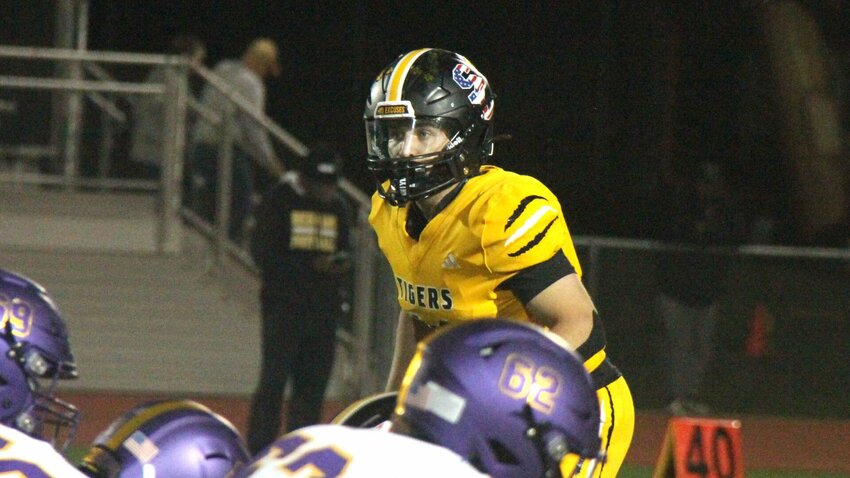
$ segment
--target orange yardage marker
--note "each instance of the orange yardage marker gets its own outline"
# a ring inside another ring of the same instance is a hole
[[[740,430],[741,425],[739,420],[678,417],[669,420],[662,447],[654,473],[652,478],[744,478],[743,454]]]

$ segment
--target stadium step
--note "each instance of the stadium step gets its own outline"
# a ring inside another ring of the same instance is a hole
[[[98,251],[153,252],[157,251],[160,226],[157,210],[157,198],[153,193],[109,192],[75,190],[71,191],[57,186],[4,185],[2,190],[5,200],[0,202],[0,245],[36,248]]]
[[[200,240],[187,231],[189,250],[179,255],[131,252],[29,248],[0,245],[0,267],[16,271],[42,284],[53,296],[68,324],[73,349],[80,371],[79,379],[62,387],[69,390],[111,393],[154,393],[172,395],[216,395],[246,397],[253,391],[258,376],[260,353],[258,279],[245,270],[230,267],[214,276],[205,264],[201,245],[190,245]],[[344,353],[340,353],[328,393],[329,400],[344,394],[341,375],[345,366]]]

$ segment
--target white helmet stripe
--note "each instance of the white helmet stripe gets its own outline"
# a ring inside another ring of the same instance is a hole
[[[410,68],[420,56],[432,48],[426,48],[412,51],[406,54],[399,60],[390,77],[386,99],[388,101],[400,101],[405,80]]]

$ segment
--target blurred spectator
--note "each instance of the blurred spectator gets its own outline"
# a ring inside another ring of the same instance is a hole
[[[661,214],[658,221],[662,228],[656,236],[676,249],[659,251],[656,274],[658,290],[657,301],[658,310],[667,333],[669,360],[668,391],[672,400],[667,409],[675,415],[704,415],[710,413],[709,407],[700,402],[699,391],[715,346],[714,340],[715,330],[719,317],[720,301],[727,288],[729,257],[721,253],[722,247],[736,245],[742,240],[742,220],[736,212],[734,196],[719,164],[709,161],[699,165],[689,177],[681,178],[666,187],[659,203]]]
[[[351,205],[344,200],[337,186],[340,157],[329,147],[321,144],[315,146],[298,171],[287,174],[284,179],[265,194],[257,213],[257,222],[250,248],[255,262],[261,272],[262,344],[262,371],[251,409],[247,438],[251,452],[256,453],[279,436],[281,403],[287,381],[292,381],[292,395],[288,408],[287,430],[292,430],[319,422],[325,390],[330,377],[334,358],[337,326],[341,311],[340,291],[350,268],[349,249],[350,224],[353,218]]]
[[[161,95],[141,95],[135,98],[133,109],[130,156],[125,165],[122,176],[135,179],[159,179],[164,153],[164,147],[163,126],[165,118],[165,98]],[[197,36],[182,34],[174,37],[171,42],[168,54],[188,56],[191,62],[196,65],[201,64],[206,56],[206,49],[204,44]],[[167,80],[168,70],[174,67],[163,65],[153,67],[144,82],[163,85]]]
[[[232,123],[228,128],[234,135],[230,225],[228,230],[229,238],[240,243],[244,236],[245,221],[251,212],[254,188],[252,160],[267,167],[278,178],[285,170],[276,155],[267,131],[248,114],[236,107],[233,111]],[[271,76],[279,76],[281,72],[277,43],[267,38],[258,38],[250,44],[240,59],[226,59],[216,65],[213,72],[233,87],[233,91],[255,107],[258,112],[265,112],[266,91],[263,80]],[[192,183],[194,204],[199,214],[212,223],[216,212],[217,169],[223,125],[213,125],[206,121],[199,121],[193,129],[192,164]],[[208,84],[204,88],[201,95],[201,104],[224,117],[231,106],[230,101],[216,88]]]

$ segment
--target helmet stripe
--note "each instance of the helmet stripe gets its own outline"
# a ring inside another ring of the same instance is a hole
[[[391,101],[400,101],[402,98],[402,91],[406,77],[411,67],[420,56],[431,49],[431,47],[412,51],[404,55],[399,61],[391,74],[386,100]]]
[[[104,445],[111,450],[117,450],[125,440],[143,424],[153,418],[175,410],[194,410],[209,411],[207,408],[195,402],[187,400],[179,400],[175,401],[168,401],[154,405],[128,420],[113,432],[112,436]]]

